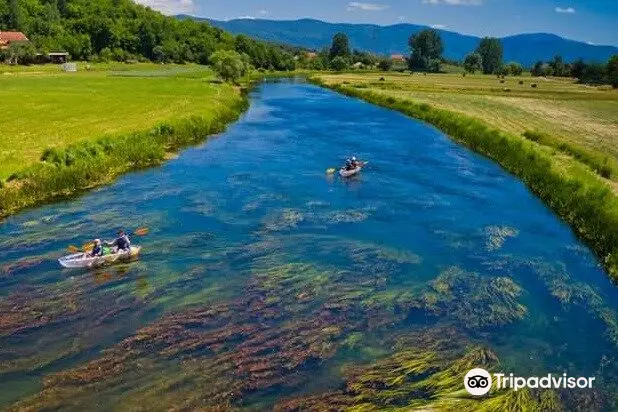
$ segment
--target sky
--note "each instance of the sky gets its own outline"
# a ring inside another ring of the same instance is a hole
[[[501,37],[512,34],[538,32],[554,33],[564,37],[593,44],[618,46],[618,0],[369,0],[363,1],[323,0],[300,1],[296,0],[136,0],[166,14],[186,14],[220,20],[240,18],[254,18],[284,20],[311,18],[332,22],[367,23],[386,25],[405,23],[420,24],[471,35]]]

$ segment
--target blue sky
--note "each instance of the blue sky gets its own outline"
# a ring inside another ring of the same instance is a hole
[[[230,19],[244,17],[274,19],[295,19],[307,17],[333,22],[370,23],[386,25],[404,22],[427,25],[468,34],[499,36],[528,32],[545,32],[558,34],[564,37],[596,44],[608,44],[618,46],[618,0],[366,0],[358,1],[336,0],[315,0],[307,1],[285,0],[137,0],[167,14],[183,13],[216,19]]]

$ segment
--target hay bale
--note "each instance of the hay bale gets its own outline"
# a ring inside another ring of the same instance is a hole
[[[536,83],[532,83],[534,84],[531,84],[532,89],[533,88],[537,88],[537,84]]]

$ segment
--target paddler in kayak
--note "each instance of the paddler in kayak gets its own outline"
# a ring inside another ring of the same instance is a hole
[[[100,239],[95,239],[93,243],[93,248],[90,254],[91,257],[102,256],[103,254],[103,252],[102,243]]]
[[[106,242],[104,243],[115,248],[116,253],[123,251],[130,252],[130,240],[128,236],[124,230],[120,230],[118,233],[118,237],[112,242]]]
[[[355,156],[354,155],[351,159],[347,159],[345,163],[345,170],[352,170],[358,167],[360,164]]]

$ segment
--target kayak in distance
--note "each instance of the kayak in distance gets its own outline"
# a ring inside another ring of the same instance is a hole
[[[366,166],[368,162],[359,162],[356,167],[349,169],[344,167],[340,169],[339,173],[341,177],[350,177],[355,175],[359,173],[362,169],[362,168]]]
[[[58,260],[61,266],[65,268],[89,268],[112,264],[119,261],[125,261],[138,256],[141,250],[141,246],[131,246],[129,251],[121,251],[100,256],[92,256],[87,252],[77,253],[63,257]]]

